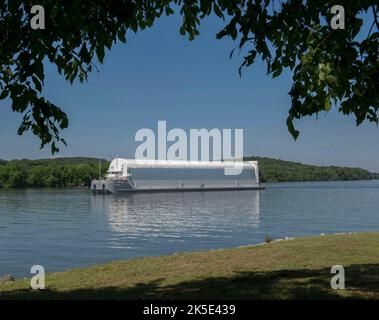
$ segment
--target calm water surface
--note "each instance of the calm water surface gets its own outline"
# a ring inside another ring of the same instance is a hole
[[[37,264],[43,265],[48,272],[86,266],[110,261],[152,255],[170,254],[175,252],[232,247],[262,242],[267,233],[273,237],[317,235],[321,233],[360,231],[379,231],[379,181],[364,181],[360,182],[324,182],[268,184],[264,191],[171,193],[123,195],[92,195],[88,190],[60,190],[44,189],[10,190],[0,189],[0,275],[10,273],[16,276],[30,276],[30,266]]]

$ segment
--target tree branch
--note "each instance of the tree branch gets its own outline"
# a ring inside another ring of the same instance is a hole
[[[378,30],[379,30],[379,23],[377,14],[378,12],[377,8],[374,6],[372,8],[374,16],[374,22]]]

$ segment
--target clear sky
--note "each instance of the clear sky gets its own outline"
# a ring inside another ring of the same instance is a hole
[[[186,38],[179,35],[179,20],[175,17],[159,19],[153,28],[134,35],[130,33],[126,45],[119,44],[106,54],[104,65],[98,65],[99,73],[94,72],[84,84],[76,83],[72,86],[60,77],[53,66],[46,64],[47,78],[43,94],[69,114],[70,126],[62,133],[68,143],[57,156],[90,156],[111,159],[116,156],[133,157],[136,145],[134,138],[135,132],[142,128],[156,129],[158,120],[166,120],[168,129],[177,128],[241,128],[245,130],[244,154],[265,156],[314,164],[358,166],[379,172],[379,130],[374,124],[365,124],[357,128],[353,118],[344,116],[335,111],[299,121],[296,125],[302,133],[296,142],[288,132],[285,122],[290,104],[288,93],[292,84],[289,72],[274,80],[265,74],[265,65],[258,60],[254,66],[244,70],[242,78],[238,76],[238,67],[243,57],[236,55],[230,61],[229,54],[236,44],[229,40],[216,40],[215,35],[222,25],[220,21],[213,18],[204,21],[199,38],[191,42]],[[0,107],[0,159],[51,157],[49,147],[39,151],[39,141],[30,134],[19,137],[16,132],[22,116],[11,111],[9,101],[2,101]]]

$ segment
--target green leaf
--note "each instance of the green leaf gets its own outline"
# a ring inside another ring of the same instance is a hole
[[[174,14],[174,10],[170,7],[166,7],[165,12],[166,15],[168,16]]]
[[[325,111],[330,111],[331,107],[331,103],[329,98],[328,97],[325,101],[324,106]]]
[[[0,96],[0,100],[2,100],[6,98],[7,98],[8,94],[9,96],[9,91],[7,90],[2,90]]]
[[[333,75],[329,75],[327,76],[326,77],[327,82],[328,80],[329,85],[337,85],[338,81],[337,77]]]
[[[224,18],[224,16],[218,5],[215,3],[214,4],[214,11],[217,16],[221,18]]]
[[[32,68],[35,74],[39,79],[43,80],[44,78],[44,68],[42,62],[40,60],[36,60],[32,66]]]
[[[32,79],[36,89],[37,90],[40,92],[42,91],[42,87],[41,83],[37,77],[33,76],[32,75]]]
[[[300,61],[301,59],[301,63],[302,65],[306,65],[309,61],[309,54],[307,54],[309,53],[305,54],[301,57]]]
[[[277,70],[273,72],[272,77],[275,78],[279,76],[282,72],[282,66],[280,65]]]
[[[299,135],[299,131],[294,128],[293,119],[290,117],[288,117],[287,120],[287,127],[289,131],[295,140],[297,139]]]
[[[123,30],[120,30],[118,33],[118,38],[121,42],[126,43],[126,32],[123,28]]]
[[[105,54],[104,47],[103,45],[98,45],[96,48],[96,54],[98,59],[100,63],[103,63]]]

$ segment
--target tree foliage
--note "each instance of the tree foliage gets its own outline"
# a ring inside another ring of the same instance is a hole
[[[27,160],[28,159],[18,160],[14,160],[6,162],[0,162],[0,187],[9,187],[13,188],[30,187],[61,187],[84,186],[89,186],[92,179],[99,177],[99,163],[100,159],[84,158],[59,158],[57,159]],[[103,176],[109,165],[108,161],[102,159],[102,174]]]
[[[250,157],[245,160],[255,160],[259,162],[259,170],[261,182],[283,182],[306,181],[333,181],[356,180],[364,180],[379,179],[379,173],[372,173],[364,169],[347,167],[329,166],[324,166],[308,165],[296,162],[282,160],[263,157]]]
[[[136,0],[39,0],[38,4],[46,9],[46,30],[33,30],[30,26],[30,8],[36,1],[24,0],[0,0],[0,100],[10,98],[13,111],[24,114],[18,133],[22,134],[30,130],[41,139],[41,147],[51,143],[52,153],[58,151],[57,142],[66,143],[59,132],[68,126],[68,118],[61,108],[42,96],[45,76],[44,62],[48,61],[55,65],[58,72],[70,82],[77,80],[83,82],[95,67],[95,61],[103,62],[107,49],[117,42],[126,42],[127,31],[137,32],[152,26],[155,20],[163,15],[172,15],[178,12],[183,19],[179,32],[192,40],[199,34],[201,21],[212,13],[222,19],[226,25],[217,34],[217,38],[232,37],[237,43],[237,49],[246,52],[239,71],[253,64],[259,56],[267,65],[267,72],[274,77],[279,76],[285,68],[292,72],[293,85],[289,93],[292,101],[287,120],[288,129],[296,139],[299,133],[293,122],[303,117],[317,114],[322,111],[329,111],[333,105],[346,115],[354,114],[357,125],[365,121],[378,123],[379,93],[379,66],[378,53],[379,29],[377,0],[291,0],[286,1],[266,0]],[[336,4],[345,6],[345,30],[333,30],[330,26],[331,17],[330,8]],[[361,35],[363,22],[362,13],[370,23],[368,34]]]

